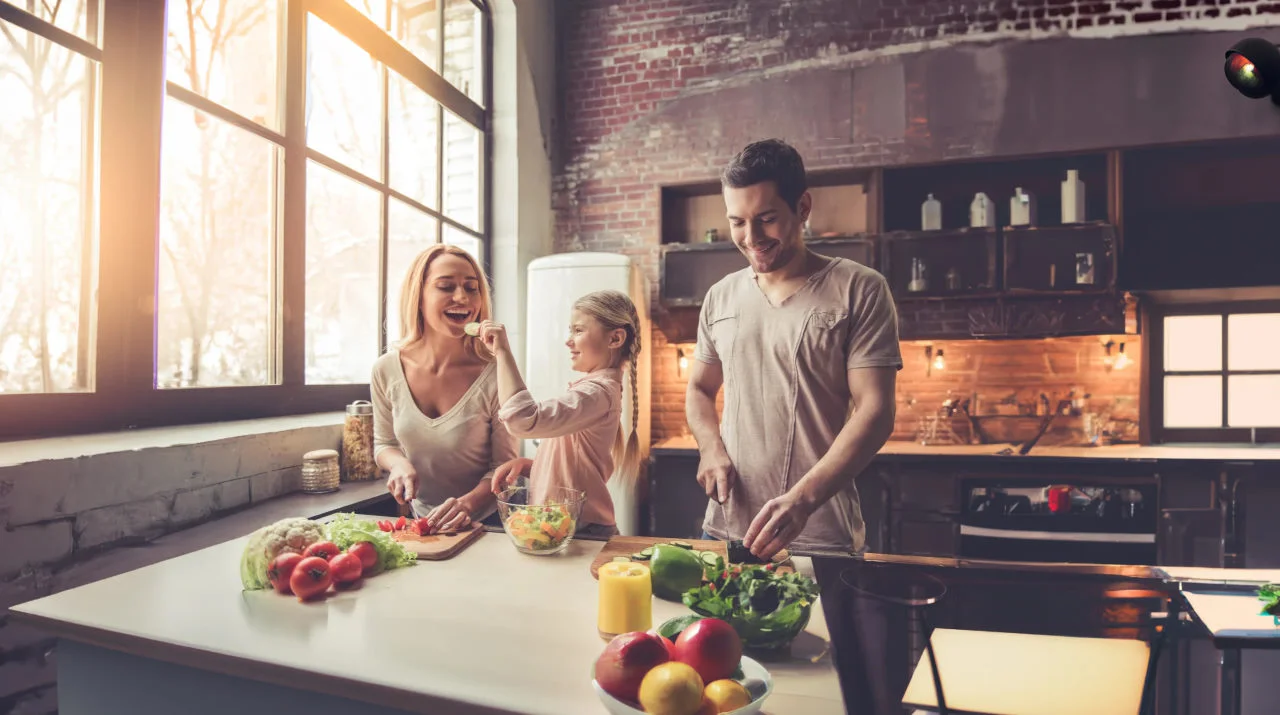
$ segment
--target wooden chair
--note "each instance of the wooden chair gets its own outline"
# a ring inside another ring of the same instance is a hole
[[[922,654],[903,697],[902,705],[926,712],[939,712],[937,692],[944,694],[944,706],[948,711],[989,715],[1139,715],[1144,703],[1153,664],[1151,648],[1142,640],[1053,636],[943,629],[932,630],[930,650]]]

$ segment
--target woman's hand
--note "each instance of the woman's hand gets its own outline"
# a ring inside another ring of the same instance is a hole
[[[418,475],[410,462],[406,459],[393,466],[389,473],[387,484],[388,491],[393,495],[398,503],[405,504],[415,498],[418,484]]]
[[[426,517],[432,533],[456,531],[466,527],[471,523],[472,511],[466,497],[450,498],[431,511]]]
[[[492,354],[510,353],[510,347],[505,325],[489,320],[485,320],[480,323],[479,339]]]
[[[492,478],[492,492],[497,495],[518,481],[521,476],[527,476],[533,460],[526,458],[516,457],[497,467]]]

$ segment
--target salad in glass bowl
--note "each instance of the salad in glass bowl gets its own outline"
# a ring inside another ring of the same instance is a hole
[[[563,551],[573,539],[586,497],[583,491],[561,487],[556,487],[549,490],[541,503],[529,504],[530,492],[526,486],[514,486],[503,491],[497,498],[497,506],[504,530],[518,551],[533,555],[551,555]]]

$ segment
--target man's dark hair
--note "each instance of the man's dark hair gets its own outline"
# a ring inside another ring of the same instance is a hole
[[[751,143],[737,154],[721,172],[721,185],[733,188],[744,188],[767,181],[773,181],[781,198],[787,203],[793,212],[797,210],[798,201],[807,189],[806,174],[802,158],[796,149],[780,139],[767,139]]]

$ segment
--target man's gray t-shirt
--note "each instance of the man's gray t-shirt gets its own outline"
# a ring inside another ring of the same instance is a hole
[[[883,275],[848,259],[823,257],[827,262],[802,287],[778,306],[773,306],[756,284],[754,272],[748,267],[723,278],[707,292],[701,311],[695,355],[698,360],[723,367],[725,396],[720,435],[740,479],[724,508],[728,529],[715,502],[709,502],[703,529],[720,539],[742,539],[751,522],[765,503],[792,488],[828,451],[858,398],[850,395],[847,370],[872,367],[902,367],[895,306]],[[846,487],[813,514],[792,548],[861,550],[866,538],[857,489],[850,478]]]

